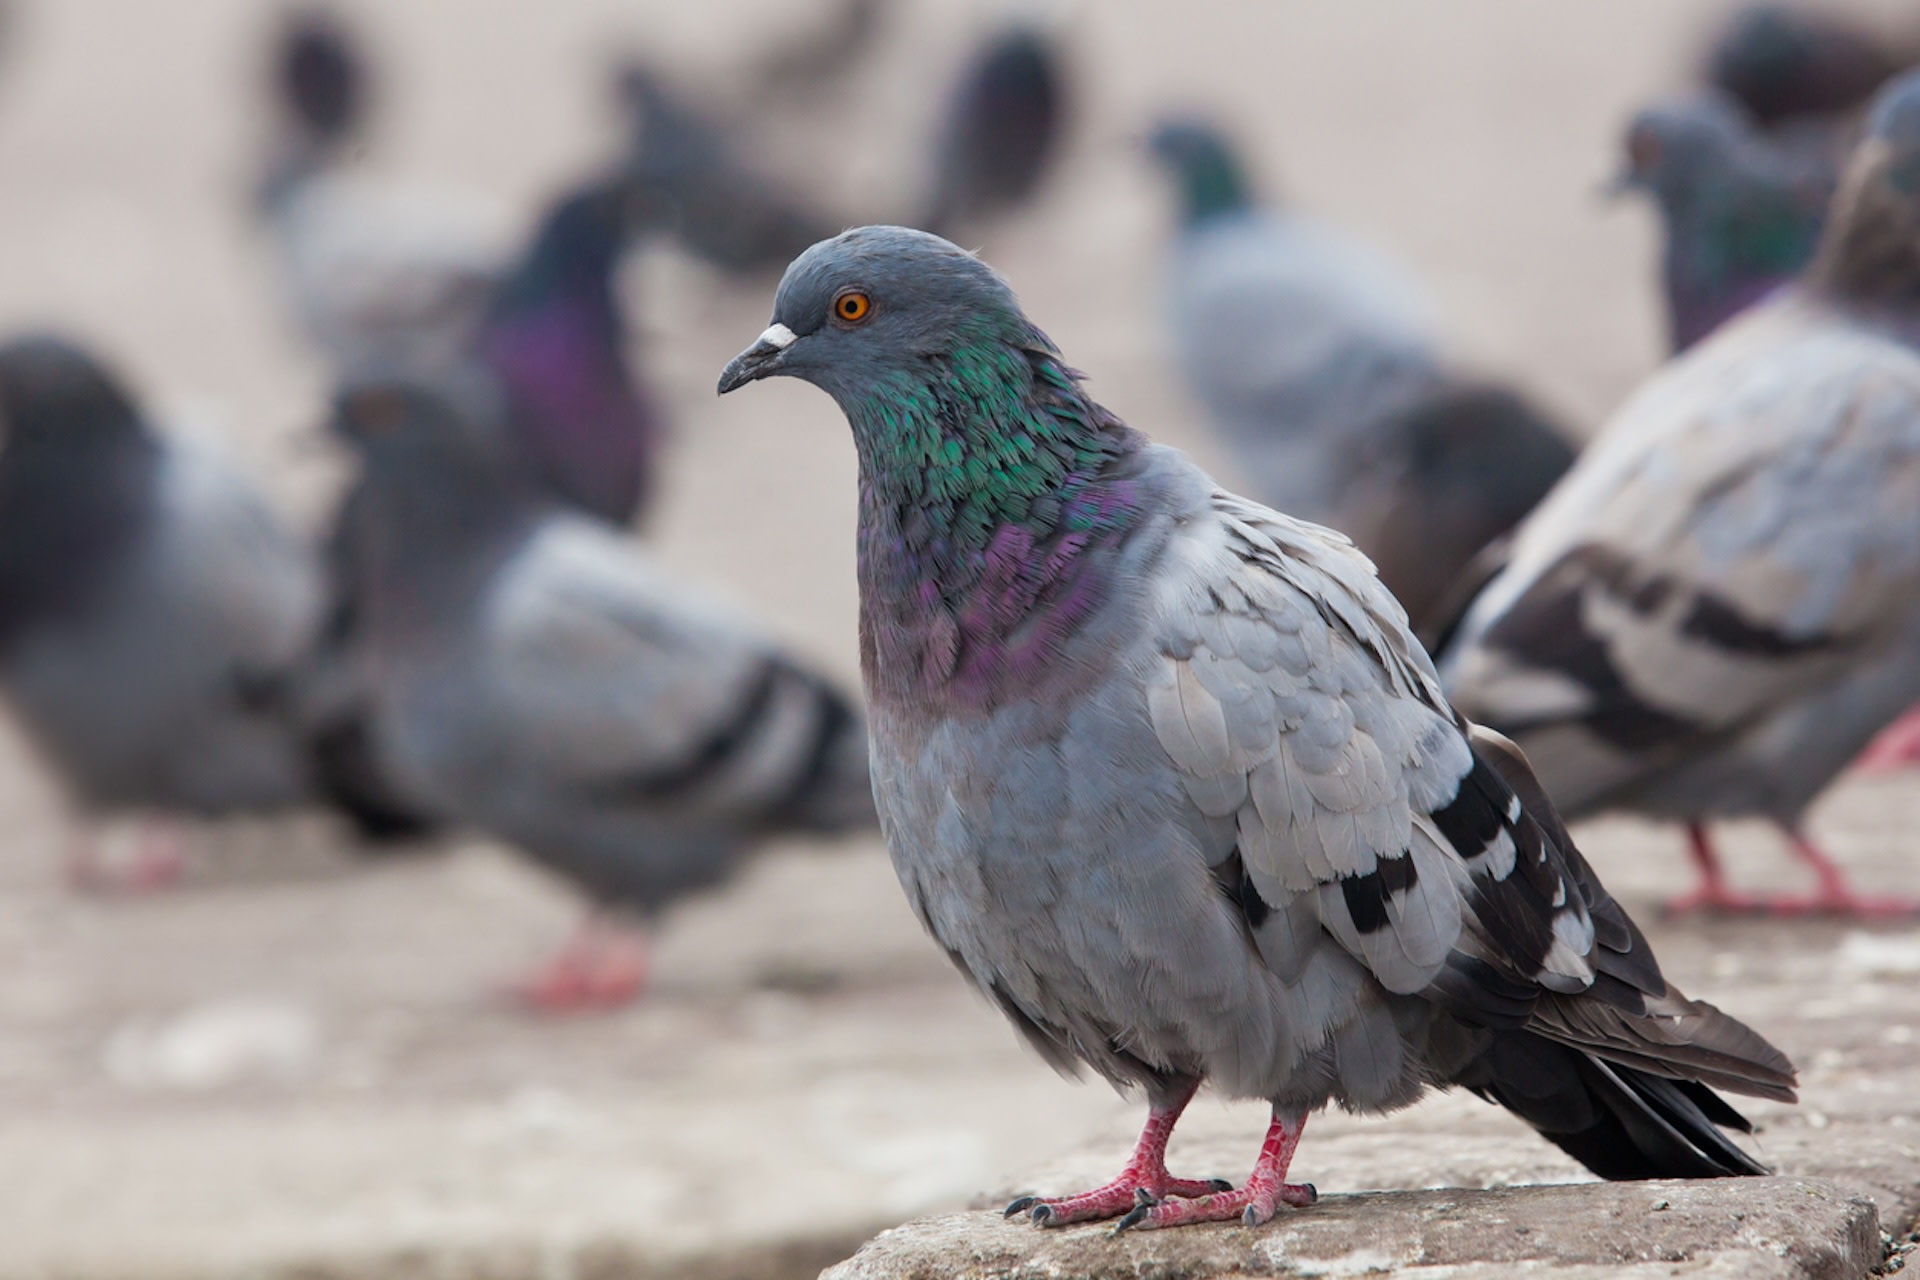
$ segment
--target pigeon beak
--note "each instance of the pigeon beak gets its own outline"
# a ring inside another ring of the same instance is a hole
[[[1642,188],[1645,184],[1639,175],[1631,168],[1624,168],[1601,183],[1596,193],[1602,200],[1610,202],[1616,201]]]
[[[724,395],[746,384],[779,372],[786,352],[798,338],[785,324],[775,323],[762,333],[752,345],[729,362],[722,373],[718,385],[718,394]]]

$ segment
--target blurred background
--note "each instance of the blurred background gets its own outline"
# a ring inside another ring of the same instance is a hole
[[[641,1000],[589,1018],[530,1013],[499,994],[564,935],[579,906],[573,891],[481,837],[454,835],[428,858],[356,860],[345,824],[319,812],[188,825],[182,882],[163,894],[79,893],[66,875],[79,823],[46,767],[11,731],[0,742],[0,1276],[359,1272],[465,1257],[477,1274],[567,1273],[603,1251],[609,1268],[701,1274],[808,1274],[878,1227],[999,1188],[1001,1178],[1131,1117],[1104,1088],[1059,1083],[961,983],[906,910],[877,837],[776,840],[737,880],[666,915]],[[1213,118],[1236,139],[1260,191],[1365,243],[1419,281],[1452,360],[1503,380],[1584,436],[1666,355],[1657,220],[1649,204],[1605,199],[1635,109],[1690,82],[1725,3],[1660,0],[1545,6],[1521,0],[1297,0],[1284,6],[1103,0],[1044,11],[1067,92],[1059,142],[1031,199],[956,233],[1000,268],[1102,401],[1151,435],[1190,450],[1231,484],[1236,469],[1176,372],[1163,313],[1177,202],[1141,142],[1167,111]],[[352,462],[324,431],[335,371],[291,320],[254,193],[281,122],[270,70],[287,11],[263,0],[7,0],[0,32],[0,334],[49,329],[81,336],[119,371],[169,435],[217,449],[301,539],[322,538]],[[867,41],[789,97],[765,92],[767,62],[845,17],[827,0],[660,5],[634,0],[383,0],[332,9],[363,44],[372,92],[347,167],[464,192],[509,254],[552,195],[625,145],[614,68],[638,57],[720,122],[741,156],[841,225],[909,217],[930,175],[946,87],[1014,10],[956,0],[881,0]],[[668,431],[646,530],[664,563],[747,604],[772,635],[855,689],[854,457],[843,420],[825,396],[787,380],[722,401],[712,391],[719,368],[765,326],[777,273],[730,275],[661,238],[640,240],[619,269],[630,347]],[[1863,879],[1900,876],[1908,784],[1853,783],[1815,817]],[[1614,821],[1592,826],[1588,852],[1636,910],[1674,886],[1675,833]],[[1766,938],[1722,924],[1661,946],[1676,979],[1713,999]],[[1455,1178],[1567,1176],[1572,1166],[1514,1136],[1526,1156],[1456,1147]],[[1882,31],[1913,24],[1909,5],[1831,5]],[[1837,924],[1793,935],[1813,953],[1841,945]],[[1353,1158],[1348,1179],[1414,1177]],[[1762,838],[1750,866],[1787,866]]]

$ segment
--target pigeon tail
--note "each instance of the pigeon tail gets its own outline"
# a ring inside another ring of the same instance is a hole
[[[308,753],[315,784],[326,801],[348,819],[362,841],[375,846],[390,846],[422,840],[437,834],[441,824],[397,794],[377,756],[371,738],[371,727],[364,715],[354,715],[318,729],[309,740]]]
[[[768,812],[770,824],[826,834],[873,826],[877,822],[871,786],[865,717],[842,693],[823,680],[792,667],[786,668],[789,679],[803,684],[812,703],[813,726],[798,757],[798,767]]]
[[[1511,1111],[1592,1172],[1607,1180],[1629,1180],[1764,1175],[1770,1171],[1733,1143],[1723,1130],[1751,1132],[1750,1122],[1705,1085],[1692,1080],[1676,1080],[1612,1062],[1528,1032],[1503,1032],[1476,1065],[1475,1075],[1460,1081],[1485,1099]]]

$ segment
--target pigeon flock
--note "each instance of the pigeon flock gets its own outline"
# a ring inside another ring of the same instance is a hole
[[[997,229],[1032,215],[1068,155],[1091,144],[1066,24],[1028,12],[985,25],[929,88],[924,163],[882,208],[759,164],[754,122],[804,112],[887,52],[887,0],[845,0],[814,30],[760,56],[730,99],[645,53],[603,68],[616,140],[519,215],[361,162],[385,99],[363,31],[323,7],[287,12],[264,51],[272,133],[243,207],[271,254],[263,291],[326,372],[325,436],[351,464],[322,537],[303,541],[239,471],[178,437],[83,334],[0,334],[0,696],[85,825],[118,814],[141,823],[135,859],[115,869],[76,839],[76,887],[161,889],[178,874],[186,820],[326,811],[365,856],[408,855],[453,832],[490,836],[579,892],[580,930],[516,992],[534,1010],[611,1010],[643,995],[654,924],[786,834],[882,837],[909,904],[935,942],[1050,1064],[1144,1094],[1149,1118],[1127,1166],[1106,1186],[1009,1205],[1042,1227],[1111,1219],[1121,1231],[1268,1219],[1317,1195],[1287,1175],[1308,1115],[1325,1106],[1384,1113],[1457,1085],[1510,1112],[1604,1179],[1760,1175],[1729,1093],[1791,1102],[1796,1070],[1758,1031],[1678,990],[1567,824],[1618,811],[1681,824],[1700,880],[1666,909],[1767,916],[1920,917],[1920,896],[1861,890],[1807,828],[1806,810],[1862,754],[1895,769],[1920,759],[1920,74],[1913,51],[1811,10],[1762,3],[1731,15],[1683,92],[1621,120],[1618,192],[1645,196],[1663,232],[1646,280],[1663,305],[1669,357],[1598,428],[1558,422],[1515,383],[1450,351],[1445,318],[1386,252],[1291,208],[1247,164],[1246,132],[1178,103],[1128,134],[1125,158],[1167,191],[1154,332],[1230,472],[1219,481],[1103,406],[989,263]],[[718,376],[721,395],[774,376],[811,382],[842,410],[856,450],[860,692],[778,639],[778,620],[668,566],[645,539],[674,443],[672,397],[643,322],[656,298],[626,267],[637,253],[681,254],[718,287],[773,301],[768,325]],[[1174,1177],[1167,1138],[1201,1085],[1271,1105],[1271,1128],[1241,1185]],[[1736,888],[1710,826],[1744,816],[1771,822],[1815,884],[1791,896]]]

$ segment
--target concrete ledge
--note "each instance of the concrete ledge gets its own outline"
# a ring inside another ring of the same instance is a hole
[[[1114,1237],[1103,1224],[1048,1231],[986,1211],[925,1218],[881,1234],[848,1260],[822,1274],[822,1280],[1150,1280],[1200,1280],[1238,1276],[1507,1276],[1535,1271],[1574,1276],[1734,1276],[1854,1280],[1880,1264],[1883,1251],[1875,1203],[1827,1180],[1771,1178],[1327,1195],[1311,1209],[1284,1213],[1260,1229],[1197,1227]]]

